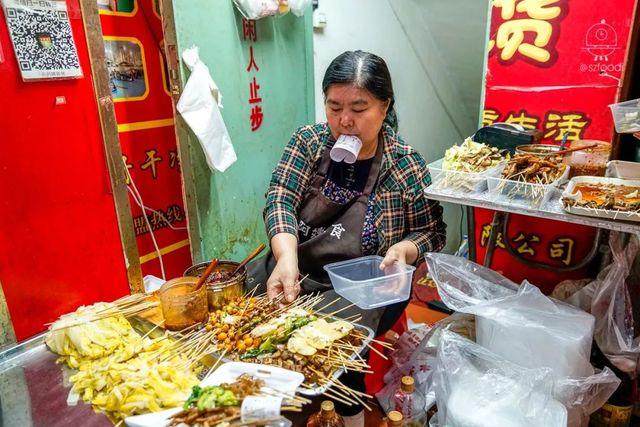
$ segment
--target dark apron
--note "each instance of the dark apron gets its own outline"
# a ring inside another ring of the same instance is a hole
[[[344,204],[335,203],[322,194],[322,189],[330,163],[330,147],[326,147],[318,170],[311,183],[308,193],[302,202],[299,215],[298,252],[299,269],[301,276],[310,275],[301,284],[301,293],[322,292],[326,302],[330,302],[339,297],[333,289],[327,274],[323,267],[331,263],[362,257],[362,236],[369,197],[376,185],[382,161],[383,142],[379,141],[376,155],[370,170],[363,194]],[[407,301],[389,306],[370,310],[364,310],[354,306],[340,312],[337,316],[344,318],[359,314],[363,317],[358,323],[370,327],[378,335],[390,329],[406,307]],[[266,290],[266,281],[275,267],[276,261],[270,251],[266,256],[248,265],[248,287],[254,287],[260,284]],[[341,299],[326,309],[329,313],[350,305],[349,301]]]

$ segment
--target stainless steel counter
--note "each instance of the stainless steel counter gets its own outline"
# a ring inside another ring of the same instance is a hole
[[[506,201],[486,191],[478,194],[467,193],[446,189],[436,189],[432,185],[424,190],[427,198],[439,201],[506,212],[571,223],[630,233],[640,233],[640,222],[634,222],[584,216],[567,213],[562,207],[560,199],[562,189],[555,189],[554,193],[548,202],[537,208],[532,208],[530,203],[520,203],[516,201]]]
[[[105,415],[95,413],[89,405],[79,402],[74,406],[68,406],[67,401],[70,389],[68,378],[74,372],[65,366],[54,363],[58,357],[49,351],[44,344],[44,335],[40,335],[23,343],[0,352],[0,426],[13,427],[31,426],[42,427],[54,426],[65,427],[71,426],[94,427],[112,426],[113,424]]]

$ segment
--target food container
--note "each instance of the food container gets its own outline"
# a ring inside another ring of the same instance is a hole
[[[588,177],[576,177],[570,180],[562,195],[562,200],[567,199],[577,199],[582,196],[576,191],[576,187],[581,184],[604,184],[625,186],[634,187],[640,187],[640,180],[631,180],[615,178],[601,177]],[[563,202],[564,211],[574,214],[593,217],[640,222],[640,213],[633,211],[625,211],[609,209],[598,209],[579,206],[568,206]]]
[[[605,176],[615,178],[635,180],[640,180],[640,163],[636,162],[624,161],[618,160],[608,161]]]
[[[197,278],[191,277],[178,277],[167,282],[160,287],[159,294],[164,321],[164,327],[169,330],[181,330],[199,323],[203,322],[208,319],[207,295],[206,288],[203,286],[194,293],[194,289],[197,283]]]
[[[206,284],[206,288],[209,310],[212,311],[221,308],[234,298],[243,295],[246,276],[246,269],[244,266],[236,276],[221,281],[214,278],[214,273],[219,272],[230,274],[240,263],[229,261],[220,261],[212,274]],[[184,276],[200,277],[204,273],[210,262],[204,262],[192,266],[185,271]]]
[[[570,153],[569,162],[571,169],[569,178],[576,176],[604,176],[606,171],[607,165],[611,152],[611,144],[603,141],[593,140],[579,140],[571,143],[571,148],[578,148],[590,145],[597,144],[596,147]]]
[[[379,267],[384,257],[373,255],[325,265],[324,268],[328,274],[334,289],[341,296],[363,309],[370,309],[385,306],[406,300],[410,297],[412,278],[415,267],[397,262],[383,271]]]
[[[570,167],[565,165],[565,169],[561,177],[549,184],[536,184],[506,179],[499,177],[487,177],[489,194],[491,193],[502,201],[529,208],[539,208],[548,202],[554,193],[555,188],[559,186],[561,183],[565,182],[570,172]]]
[[[348,360],[353,360],[357,358],[362,358],[369,345],[374,338],[374,331],[367,326],[351,322],[356,331],[357,331],[364,337],[361,344],[357,347],[352,346],[348,349],[344,349]],[[328,377],[328,381],[323,383],[307,384],[307,387],[301,387],[296,391],[300,394],[307,396],[319,396],[332,387],[335,383],[346,371],[346,367],[342,367],[332,372]],[[228,355],[215,353],[210,354],[217,360],[220,356],[223,362],[227,363],[234,362]],[[328,316],[325,318],[330,321],[340,320],[340,317]],[[272,365],[263,365],[267,367]]]
[[[619,133],[631,133],[640,132],[640,99],[637,99],[609,105],[612,112],[613,117],[616,130]]]
[[[451,170],[447,170],[443,169],[443,158],[428,165],[429,170],[432,182],[432,188],[440,190],[450,190],[458,192],[471,193],[481,193],[487,189],[487,176],[499,176],[507,161],[502,162],[497,165],[482,172],[476,173]]]

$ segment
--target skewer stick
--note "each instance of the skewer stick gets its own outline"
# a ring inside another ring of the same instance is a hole
[[[148,337],[152,332],[165,323],[164,319],[163,321],[159,323],[156,325],[145,334],[142,338],[143,339]]]
[[[335,315],[350,308],[356,305],[352,303],[340,309],[328,314],[322,316],[322,318],[333,317],[337,316]]]

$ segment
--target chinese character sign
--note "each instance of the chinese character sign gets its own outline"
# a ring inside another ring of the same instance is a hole
[[[595,0],[492,0],[484,104],[481,120],[483,126],[504,122],[540,130],[544,143],[558,144],[566,137],[568,141],[587,139],[612,141],[613,125],[608,105],[616,101],[619,83],[624,72],[634,8],[634,0],[617,0],[610,8]],[[591,228],[510,214],[506,236],[499,234],[491,267],[517,282],[527,278],[548,293],[561,279],[582,278],[584,271],[561,274],[529,266],[517,261],[507,250],[507,246],[519,257],[549,266],[568,267],[581,262],[592,247],[595,231]],[[475,209],[476,228],[474,232],[477,260],[483,262],[493,217],[492,211]]]
[[[258,63],[257,63],[254,51],[254,45],[250,44],[248,47],[248,64],[244,70],[252,75],[251,79],[249,83],[249,97],[248,101],[249,107],[249,122],[252,133],[256,131],[262,126],[264,115],[261,104],[262,100],[259,94],[260,87],[256,75],[260,70]],[[252,20],[243,19],[243,37],[244,41],[257,42],[256,22]]]

